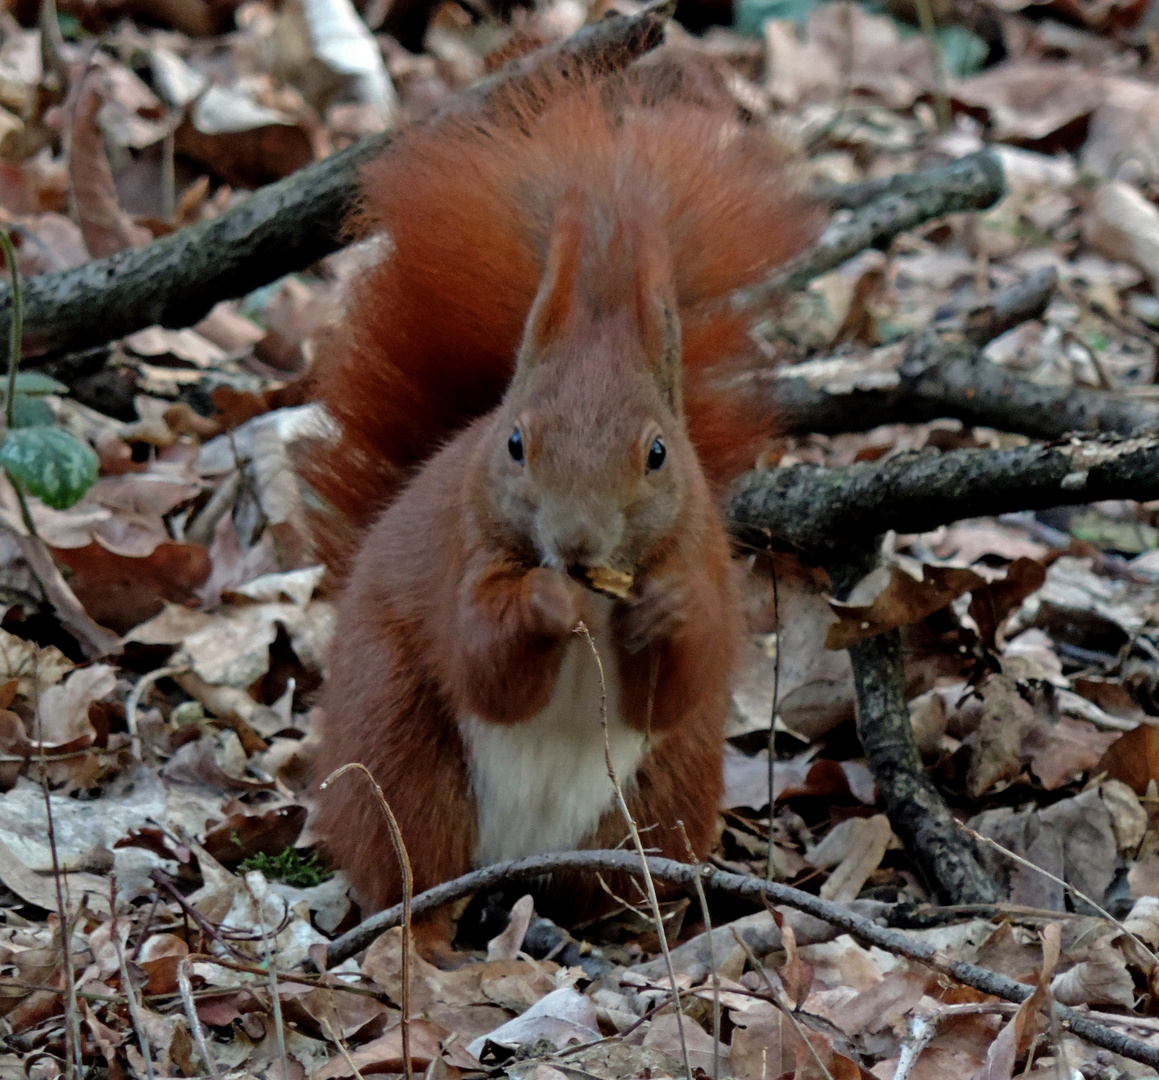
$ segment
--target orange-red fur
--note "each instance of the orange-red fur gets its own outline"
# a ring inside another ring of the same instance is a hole
[[[368,765],[399,819],[420,891],[469,869],[475,856],[476,814],[459,722],[466,715],[517,727],[549,700],[576,621],[592,619],[592,596],[559,570],[543,567],[527,527],[498,508],[522,480],[503,472],[506,435],[526,414],[549,418],[530,440],[577,467],[551,474],[565,505],[583,502],[586,483],[615,503],[617,486],[634,483],[633,433],[659,421],[668,449],[664,489],[655,494],[657,525],[622,498],[630,538],[617,550],[637,581],[633,596],[612,610],[614,649],[601,659],[617,673],[626,723],[654,737],[636,774],[622,779],[648,844],[675,858],[686,856],[681,821],[698,856],[712,843],[721,786],[721,743],[731,669],[741,627],[727,541],[710,486],[749,465],[768,424],[713,384],[712,376],[751,355],[747,316],[720,304],[733,289],[755,282],[805,244],[814,222],[787,182],[782,152],[764,131],[741,124],[730,107],[684,90],[670,72],[579,85],[526,87],[482,117],[459,117],[409,134],[365,173],[360,229],[388,236],[383,257],[355,284],[343,332],[318,372],[319,397],[339,424],[339,438],[317,452],[306,474],[328,507],[321,542],[343,582],[325,711],[319,776],[352,759]],[[375,908],[397,901],[401,885],[380,808],[352,776],[320,796],[318,824],[332,858],[349,873],[363,902]],[[616,843],[626,832],[613,806],[584,843]],[[591,885],[565,881],[572,917],[592,908]],[[678,314],[684,385],[666,366]]]

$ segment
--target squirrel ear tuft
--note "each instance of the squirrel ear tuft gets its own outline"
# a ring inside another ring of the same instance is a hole
[[[573,190],[561,200],[553,224],[545,271],[539,290],[528,315],[517,365],[525,370],[536,365],[542,355],[561,335],[572,319],[577,303],[577,282],[583,242],[583,198],[579,190]]]
[[[650,233],[639,227],[629,230],[634,232],[629,248],[634,258],[634,297],[645,362],[659,390],[674,414],[681,417],[683,411],[681,370],[682,364],[681,329],[670,258],[663,234],[658,229]]]

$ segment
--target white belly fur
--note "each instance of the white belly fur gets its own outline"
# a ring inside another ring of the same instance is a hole
[[[547,852],[573,849],[591,833],[614,800],[614,790],[607,774],[600,705],[601,690],[597,665],[588,642],[579,635],[567,649],[550,703],[532,719],[516,724],[498,726],[469,716],[460,721],[477,808],[478,845],[474,859],[478,865]],[[607,628],[608,603],[592,630],[604,666],[609,741],[615,773],[625,791],[630,789],[646,748],[647,736],[628,727],[620,715],[619,687],[614,653]]]

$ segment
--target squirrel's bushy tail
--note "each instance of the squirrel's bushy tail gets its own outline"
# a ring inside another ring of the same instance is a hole
[[[360,235],[381,235],[384,256],[353,284],[344,322],[317,364],[316,394],[340,427],[337,439],[314,450],[305,477],[327,507],[319,537],[322,557],[340,574],[362,530],[420,464],[458,430],[499,403],[512,372],[524,324],[539,286],[557,205],[568,191],[582,190],[593,231],[646,207],[649,222],[660,221],[670,256],[683,337],[684,397],[689,431],[709,478],[722,482],[750,465],[772,422],[746,409],[741,395],[725,388],[719,374],[754,358],[748,328],[752,315],[720,303],[734,290],[759,280],[810,242],[817,218],[796,192],[781,145],[763,127],[742,122],[734,105],[669,64],[644,64],[625,77],[522,84],[482,116],[459,116],[411,129],[363,173],[363,204],[354,225]]]

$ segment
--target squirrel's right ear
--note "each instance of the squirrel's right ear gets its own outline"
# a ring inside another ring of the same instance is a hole
[[[570,322],[577,303],[576,291],[583,237],[583,199],[577,191],[562,199],[556,214],[542,283],[529,313],[519,354],[519,366],[525,369],[536,364],[539,358],[557,339]]]

